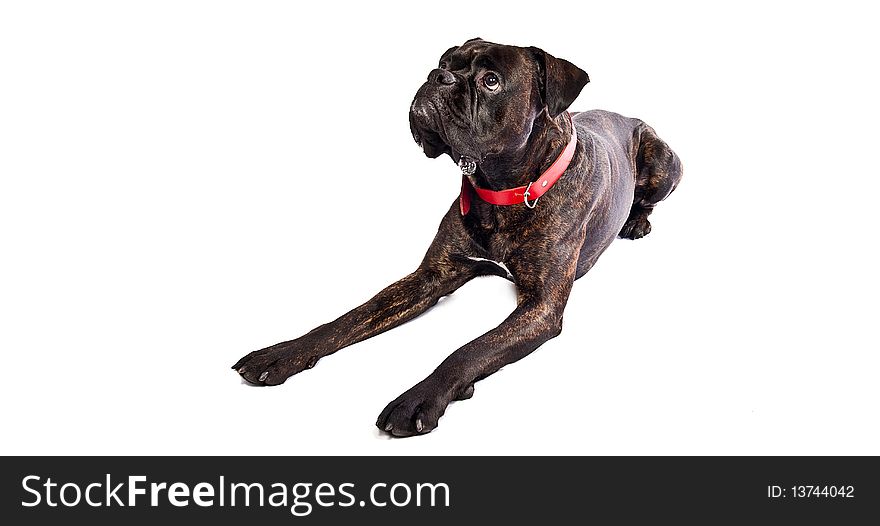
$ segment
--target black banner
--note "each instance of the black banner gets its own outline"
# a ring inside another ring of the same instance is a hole
[[[3,457],[2,514],[7,525],[81,519],[89,524],[112,524],[139,519],[177,524],[199,520],[258,521],[275,524],[345,524],[352,521],[375,520],[387,524],[447,524],[451,521],[502,521],[514,524],[601,520],[616,523],[661,519],[706,524],[721,520],[740,520],[761,523],[772,520],[849,524],[856,518],[878,516],[880,462],[874,457],[335,457]]]

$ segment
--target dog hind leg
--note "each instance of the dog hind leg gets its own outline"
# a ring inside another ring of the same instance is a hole
[[[664,141],[659,138],[651,127],[643,123],[636,129],[639,144],[636,156],[636,166],[637,174],[634,201],[628,218],[618,236],[622,238],[638,239],[648,234],[651,230],[651,225],[648,219],[656,204],[670,195],[682,178],[682,166],[679,158]]]

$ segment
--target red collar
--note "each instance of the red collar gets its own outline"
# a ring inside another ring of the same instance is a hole
[[[525,186],[499,191],[484,189],[473,186],[466,176],[462,175],[462,187],[460,195],[460,207],[462,215],[467,215],[470,209],[472,192],[476,192],[477,196],[484,201],[494,205],[513,205],[522,203],[531,208],[535,207],[538,199],[549,190],[567,169],[575,152],[577,141],[577,134],[570,115],[567,114],[571,125],[571,137],[569,142],[557,158],[546,171],[542,173],[538,179]]]

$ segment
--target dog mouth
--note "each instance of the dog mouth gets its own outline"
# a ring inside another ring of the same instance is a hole
[[[449,153],[451,156],[452,151],[441,135],[437,132],[427,128],[419,128],[412,125],[411,130],[414,140],[422,149],[426,156],[430,158],[435,158],[445,153]]]
[[[440,113],[434,102],[427,97],[417,95],[411,107],[409,116],[411,132],[414,140],[422,149],[426,156],[430,158],[435,158],[445,153],[451,153],[452,149],[449,145]]]
[[[426,84],[417,92],[410,108],[409,118],[411,131],[414,141],[420,146],[427,157],[435,158],[447,153],[457,164],[462,156],[478,157],[471,144],[469,124],[467,119],[459,115],[455,107],[450,105],[449,101],[444,100],[443,94],[437,92],[432,85]]]

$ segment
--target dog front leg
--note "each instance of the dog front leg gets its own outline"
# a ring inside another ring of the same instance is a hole
[[[386,406],[376,421],[379,428],[396,436],[409,436],[428,432],[435,428],[450,401],[470,398],[473,394],[475,382],[492,374],[504,366],[525,357],[561,331],[563,313],[575,279],[578,251],[583,242],[586,229],[571,229],[569,234],[555,239],[553,246],[548,246],[546,239],[523,239],[523,248],[511,256],[509,267],[518,288],[518,304],[516,309],[497,327],[460,348],[443,361],[432,374]]]
[[[562,314],[570,288],[569,284],[564,290],[555,291],[553,297],[522,295],[518,306],[508,318],[497,327],[462,347],[449,356],[432,374],[386,406],[376,422],[379,428],[396,436],[409,436],[428,432],[436,427],[450,401],[470,398],[473,394],[475,382],[492,374],[504,366],[525,357],[545,342],[559,334],[561,330]]]
[[[469,270],[426,260],[416,271],[386,288],[364,304],[343,315],[334,321],[320,326],[300,338],[271,346],[251,353],[239,360],[233,367],[248,382],[258,385],[279,385],[291,376],[314,366],[319,359],[343,348],[391,329],[417,316],[435,304],[443,296],[451,293],[474,276]]]

